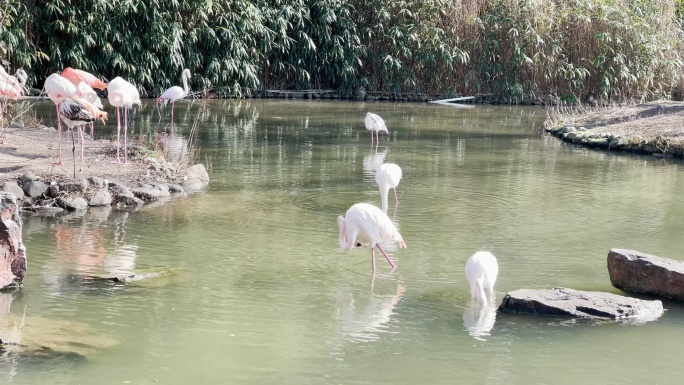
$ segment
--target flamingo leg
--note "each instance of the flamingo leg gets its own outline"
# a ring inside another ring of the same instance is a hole
[[[161,113],[160,109],[161,99],[157,99],[156,105],[158,110],[159,116],[159,120],[161,120]]]
[[[84,155],[84,137],[85,123],[84,125],[80,125],[78,128],[81,145],[81,163],[79,171],[79,173],[83,173]]]
[[[381,252],[384,256],[392,268],[393,270],[397,267],[393,262],[382,248],[378,242],[376,245]]]
[[[73,170],[73,174],[74,178],[76,177],[75,164],[76,164],[75,159],[75,139],[73,131],[73,127],[69,129],[69,130],[71,134],[72,142],[72,152]]]
[[[94,140],[94,122],[90,122],[91,134],[91,139]]]
[[[373,130],[371,130],[371,148],[372,148],[374,143]]]
[[[373,248],[371,248],[372,262],[372,273],[374,274],[376,270],[375,252],[375,249]]]
[[[56,165],[60,165],[62,164],[62,160],[61,155],[62,155],[61,150],[61,121],[60,117],[58,104],[56,104],[56,108],[58,124],[58,161],[52,163]]]
[[[396,190],[396,188],[393,188],[395,196],[396,204],[396,205],[400,204],[398,202],[398,198]]]
[[[121,130],[120,121],[120,113],[119,111],[120,107],[118,107],[116,108],[117,114],[117,163],[120,163],[119,151],[120,147],[120,128]]]
[[[125,117],[124,118],[124,124],[125,122],[124,131],[124,164],[128,163],[127,162],[127,141],[128,121],[128,107],[125,107],[124,112]]]

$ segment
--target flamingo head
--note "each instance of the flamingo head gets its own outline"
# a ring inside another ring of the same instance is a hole
[[[22,87],[24,86],[27,80],[27,76],[26,72],[22,69],[18,69],[15,74],[16,78],[20,80]]]
[[[345,217],[341,216],[338,216],[337,221],[338,227],[340,232],[340,236],[343,236],[345,241],[347,241]]]
[[[95,117],[96,119],[100,119],[103,124],[105,124],[106,120],[108,119],[108,115],[107,112],[101,111],[98,110],[95,115],[96,115]]]
[[[190,70],[186,68],[182,72],[182,77],[186,77],[189,81],[191,77],[191,73]]]

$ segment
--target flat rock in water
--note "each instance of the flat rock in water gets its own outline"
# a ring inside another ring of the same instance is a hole
[[[609,293],[599,292],[579,291],[567,288],[555,288],[550,290],[542,290],[522,289],[508,293],[499,307],[500,311],[507,313],[542,315],[563,315],[591,319],[619,319],[635,317],[647,317],[651,319],[656,319],[650,316],[662,314],[663,310],[661,301],[656,300],[652,301],[643,300],[621,296]]]
[[[684,262],[670,259],[626,249],[611,249],[607,258],[607,262],[610,279],[613,286],[622,290],[639,293],[661,296],[678,300],[684,300]]]
[[[209,176],[203,164],[197,164],[188,168],[186,178],[187,178],[182,187],[189,192],[199,190],[207,186],[209,182]]]

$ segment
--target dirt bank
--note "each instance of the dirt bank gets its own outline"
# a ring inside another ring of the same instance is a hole
[[[583,146],[614,151],[626,151],[642,154],[651,154],[658,157],[684,157],[684,103],[678,102],[662,101],[629,106],[589,109],[577,109],[570,111],[552,110],[546,123],[546,131],[562,140]]]

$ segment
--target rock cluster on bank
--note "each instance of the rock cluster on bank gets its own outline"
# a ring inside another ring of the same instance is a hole
[[[590,148],[613,151],[621,151],[654,156],[664,158],[680,158],[684,157],[684,147],[671,144],[667,138],[657,136],[652,139],[645,139],[639,136],[629,136],[625,137],[613,134],[605,133],[598,134],[593,132],[584,127],[566,126],[568,125],[545,129],[548,133],[566,142]]]
[[[147,174],[127,183],[123,183],[117,180],[103,178],[96,176],[85,178],[70,178],[62,176],[39,176],[29,171],[15,180],[6,181],[0,186],[0,190],[14,194],[21,201],[21,205],[27,209],[48,212],[83,210],[89,207],[108,206],[140,206],[176,194],[197,191],[207,186],[209,181],[208,173],[202,164],[194,165],[181,172],[173,165],[163,160],[149,158],[145,160],[148,164]]]

